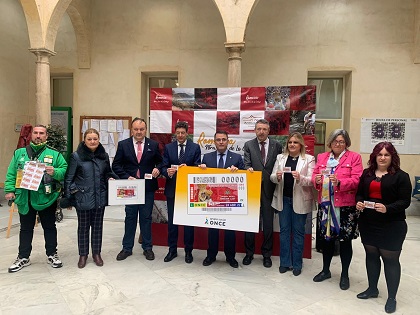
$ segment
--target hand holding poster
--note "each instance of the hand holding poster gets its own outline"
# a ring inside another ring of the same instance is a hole
[[[35,161],[27,161],[24,166],[23,173],[23,177],[20,171],[17,177],[16,187],[25,189],[30,190],[36,191],[38,190],[44,174],[46,165],[43,163]]]
[[[138,204],[145,204],[145,184],[144,179],[137,179],[135,180],[112,180],[108,181],[109,186],[108,193],[108,199],[109,205],[115,205]]]

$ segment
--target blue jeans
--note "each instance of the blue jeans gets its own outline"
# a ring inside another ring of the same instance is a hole
[[[280,233],[280,267],[294,267],[292,268],[302,270],[303,251],[304,245],[305,227],[307,214],[298,214],[294,212],[293,205],[293,198],[283,196],[283,209],[280,213],[279,217]],[[292,245],[291,243],[291,235],[293,235]]]
[[[137,220],[139,220],[140,228],[142,235],[143,240],[142,245],[143,250],[152,249],[152,236],[151,231],[152,217],[152,213],[154,201],[154,192],[145,192],[145,204],[130,205],[126,205],[125,210],[126,214],[125,219],[125,231],[122,243],[123,250],[131,253],[134,246],[134,241],[137,225]]]

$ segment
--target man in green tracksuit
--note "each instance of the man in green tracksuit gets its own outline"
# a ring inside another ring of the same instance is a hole
[[[42,125],[36,125],[32,132],[30,145],[24,148],[17,149],[14,153],[7,172],[4,191],[7,200],[13,199],[18,208],[20,220],[19,249],[18,257],[7,271],[12,272],[16,272],[31,264],[29,258],[32,248],[32,243],[36,214],[38,212],[44,232],[45,246],[48,263],[54,268],[58,268],[62,267],[62,263],[57,253],[57,231],[55,223],[55,213],[57,206],[57,199],[60,193],[60,186],[59,182],[63,180],[67,169],[67,164],[61,153],[46,145],[48,136],[46,127]],[[25,162],[33,160],[46,164],[45,169],[41,182],[37,191],[21,188],[17,188],[23,186],[28,183],[22,182],[22,186],[20,186]]]

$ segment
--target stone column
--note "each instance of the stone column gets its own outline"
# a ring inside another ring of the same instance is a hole
[[[37,56],[36,64],[36,105],[35,103],[36,111],[36,124],[40,124],[47,125],[51,123],[51,107],[50,84],[50,69],[49,58],[57,53],[52,51],[45,48],[40,48],[38,49],[28,49]]]
[[[241,87],[241,59],[242,61],[241,55],[245,48],[245,42],[240,42],[238,43],[225,43],[225,48],[229,55],[228,60],[228,87]]]

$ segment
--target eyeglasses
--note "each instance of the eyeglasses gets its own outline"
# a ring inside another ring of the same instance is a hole
[[[331,143],[334,145],[345,145],[346,143],[346,142],[341,140],[339,141],[335,140]]]
[[[225,138],[219,138],[214,140],[216,141],[214,142],[225,142],[229,139]]]

